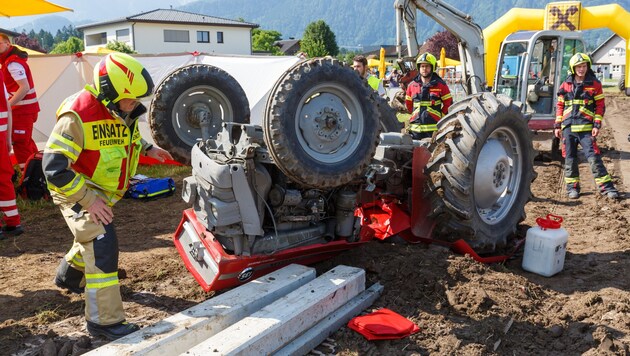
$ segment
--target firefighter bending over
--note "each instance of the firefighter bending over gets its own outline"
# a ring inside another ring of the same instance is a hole
[[[437,66],[437,60],[431,53],[423,53],[418,58],[416,62],[418,68],[419,74],[409,85],[406,91],[406,105],[408,110],[411,114],[409,129],[411,136],[415,139],[419,139],[431,137],[433,132],[437,130],[437,123],[447,112],[453,101],[450,91],[446,83],[436,74]]]
[[[57,111],[57,122],[46,145],[43,160],[43,168],[54,203],[59,206],[63,216],[74,237],[73,246],[60,262],[54,284],[72,292],[85,294],[85,315],[88,333],[116,339],[140,329],[137,325],[125,321],[118,276],[118,241],[114,227],[112,206],[123,196],[128,186],[129,178],[135,174],[140,153],[144,153],[161,161],[172,158],[169,153],[148,143],[141,138],[136,120],[147,110],[138,100],[152,94],[154,84],[148,72],[134,57],[121,53],[113,53],[102,59],[94,68],[94,86],[86,85],[85,89],[66,99]]]

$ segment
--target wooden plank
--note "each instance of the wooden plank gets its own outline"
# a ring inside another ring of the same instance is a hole
[[[370,306],[381,294],[384,288],[380,283],[375,283],[369,288],[332,313],[301,335],[273,354],[275,356],[305,355],[323,342],[328,337],[338,330],[354,317]]]
[[[91,351],[86,355],[96,355],[100,356],[109,355],[172,355],[184,352],[192,347],[218,333],[236,322],[315,279],[316,274],[314,269],[300,265],[293,264],[219,295],[143,329]]]
[[[356,296],[365,289],[365,273],[362,269],[340,265],[321,276],[236,323],[186,352],[186,356],[199,355],[268,355],[279,349],[305,331]]]

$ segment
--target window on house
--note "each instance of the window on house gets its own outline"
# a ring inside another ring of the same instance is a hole
[[[221,31],[217,31],[217,43],[224,43],[224,41],[223,32]]]
[[[197,31],[197,42],[200,43],[208,43],[210,42],[209,37],[209,31]]]
[[[130,38],[129,33],[130,35],[129,29],[125,29],[121,30],[116,30],[116,40],[119,42],[129,42],[130,40]]]
[[[107,44],[107,35],[106,31],[101,33],[91,34],[85,36],[86,40],[86,46],[104,45]]]
[[[189,35],[189,31],[187,30],[164,30],[164,42],[186,42],[186,43],[190,42]]]
[[[621,67],[620,65],[613,65],[612,67],[612,71],[615,72],[619,72]]]

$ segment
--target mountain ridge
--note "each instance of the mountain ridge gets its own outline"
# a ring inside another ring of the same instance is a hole
[[[232,19],[240,19],[259,24],[261,29],[279,31],[284,39],[301,38],[305,28],[311,21],[324,20],[335,34],[339,46],[360,51],[365,47],[395,44],[395,13],[392,0],[363,0],[359,7],[355,1],[341,0],[319,0],[308,2],[289,0],[269,0],[264,2],[252,0],[198,0],[179,6],[174,6],[173,9]],[[513,7],[542,9],[549,2],[545,0],[521,0],[488,2],[484,0],[471,0],[457,3],[457,8],[464,13],[470,14],[476,23],[485,28]],[[17,32],[45,29],[55,35],[57,29],[71,24],[75,26],[109,19],[70,21],[64,22],[62,15],[49,15],[30,22],[30,26],[20,25],[13,29]],[[418,16],[418,39],[421,43],[443,28],[421,12]],[[585,37],[588,47],[593,50],[613,33],[606,29],[585,31]],[[611,3],[605,0],[583,0],[582,6],[595,6]],[[617,2],[626,9],[630,10],[630,0]],[[136,13],[124,14],[120,13],[119,17],[135,15]],[[261,3],[266,6],[265,12],[260,9]],[[456,4],[453,0],[448,4]]]

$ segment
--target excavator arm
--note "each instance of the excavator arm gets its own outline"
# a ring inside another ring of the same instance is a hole
[[[481,92],[485,86],[484,58],[485,54],[484,45],[483,31],[477,24],[472,21],[471,17],[450,5],[440,0],[395,0],[394,6],[396,10],[396,16],[397,24],[396,28],[398,53],[402,53],[402,32],[404,27],[409,56],[417,56],[419,48],[416,35],[416,15],[418,10],[434,20],[454,35],[458,39],[460,59],[464,68],[463,79],[468,94]]]

